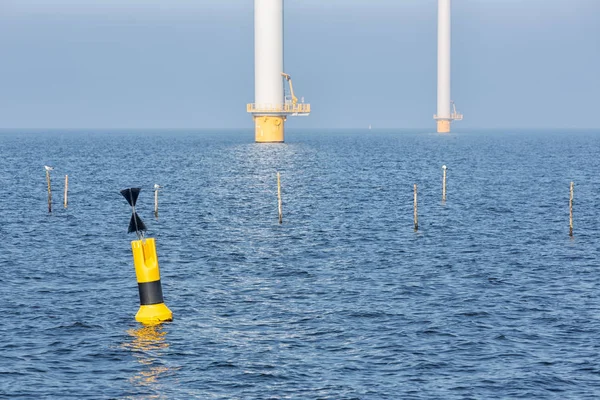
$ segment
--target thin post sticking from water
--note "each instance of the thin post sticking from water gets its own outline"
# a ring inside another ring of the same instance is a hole
[[[51,189],[50,170],[52,170],[48,167],[46,167],[46,178],[47,182],[48,198],[48,212],[51,213],[52,211],[52,196]]]
[[[158,216],[158,189],[155,189],[154,198],[154,212],[156,219]]]
[[[442,201],[446,201],[446,179],[447,169],[446,165],[444,165],[442,166],[443,172],[443,178],[442,197]]]
[[[65,175],[65,179],[64,196],[64,208],[67,208],[68,206],[68,175]]]
[[[154,212],[155,218],[158,218],[158,192],[161,187],[157,184],[155,184],[154,187]]]
[[[572,238],[573,236],[573,208],[574,188],[574,184],[572,181],[570,184],[570,190],[569,211],[569,234]]]
[[[282,206],[281,191],[280,174],[281,173],[277,172],[277,181],[278,201],[278,210],[279,222],[281,225],[282,221]]]
[[[414,184],[414,228],[415,232],[418,231],[418,208],[417,203],[418,205],[417,198],[417,186],[418,185]]]

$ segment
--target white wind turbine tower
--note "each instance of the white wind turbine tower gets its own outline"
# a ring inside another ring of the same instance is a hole
[[[450,125],[453,120],[463,120],[463,115],[456,112],[456,108],[454,104],[451,100],[450,92],[451,88],[451,0],[438,0],[438,56],[437,99],[437,114],[433,116],[437,123],[437,133],[444,133],[450,132]]]
[[[255,123],[255,142],[283,142],[285,121],[290,116],[306,116],[310,114],[310,104],[304,103],[303,99],[299,102],[294,93],[291,76],[284,71],[283,53],[284,45],[283,28],[284,0],[254,0],[254,36],[255,58],[255,99],[254,103],[247,104],[247,112],[252,115]],[[285,94],[285,82],[289,89],[289,96]]]

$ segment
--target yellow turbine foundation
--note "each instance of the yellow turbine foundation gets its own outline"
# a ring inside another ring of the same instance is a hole
[[[450,131],[450,121],[448,120],[438,120],[437,123],[437,132],[440,133],[449,133]]]
[[[284,142],[284,126],[286,117],[282,116],[254,116],[255,124],[255,142],[260,143],[270,143],[268,142],[280,143]]]

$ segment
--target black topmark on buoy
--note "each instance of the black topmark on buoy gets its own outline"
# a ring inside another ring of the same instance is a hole
[[[128,229],[128,233],[136,232],[138,239],[143,239],[143,232],[148,231],[145,225],[137,213],[135,207],[141,188],[130,188],[119,191],[127,201],[132,208],[132,214],[129,225]]]
[[[144,233],[147,229],[135,210],[135,207],[141,188],[131,188],[122,190],[121,193],[126,199],[132,208],[132,215],[127,233],[135,232],[138,239],[131,242],[140,299],[140,308],[135,318],[139,322],[146,324],[156,324],[166,321],[172,321],[172,312],[168,309],[164,303],[160,278],[160,274],[154,238],[148,238],[144,239]]]

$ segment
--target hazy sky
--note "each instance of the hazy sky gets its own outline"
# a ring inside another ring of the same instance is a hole
[[[245,108],[254,99],[253,0],[0,0],[0,128],[252,128],[252,121]],[[600,124],[600,0],[453,0],[452,98],[466,118],[454,127],[598,128]],[[310,117],[290,119],[288,128],[392,127],[397,128],[434,127],[433,115],[436,111],[437,0],[285,0],[285,69],[293,78],[295,92],[313,105]]]

